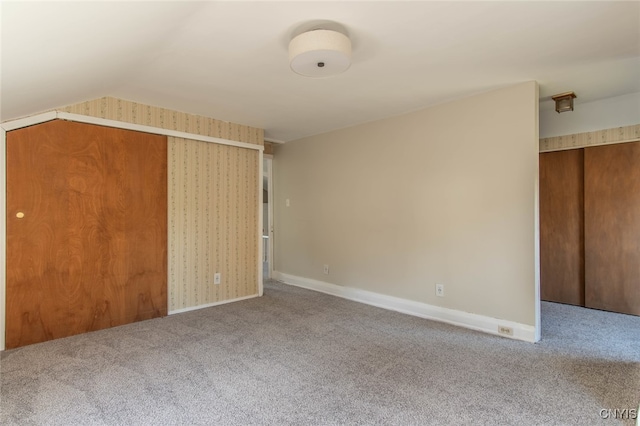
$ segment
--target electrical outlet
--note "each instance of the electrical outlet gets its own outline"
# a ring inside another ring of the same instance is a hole
[[[511,327],[501,326],[499,324],[498,329],[498,333],[501,334],[511,336],[513,336],[513,330]]]
[[[329,265],[325,264],[324,266],[323,264],[323,273],[327,275],[329,274]]]
[[[220,274],[219,272],[214,274],[214,284],[218,285],[221,284],[221,272]]]
[[[444,285],[442,284],[436,284],[436,296],[440,297],[444,297]]]

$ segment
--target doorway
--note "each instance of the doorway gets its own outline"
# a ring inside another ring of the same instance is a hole
[[[273,175],[272,171],[273,163],[273,158],[269,155],[265,155],[263,161],[263,224],[262,228],[263,250],[263,279],[271,279],[273,268],[273,182]]]

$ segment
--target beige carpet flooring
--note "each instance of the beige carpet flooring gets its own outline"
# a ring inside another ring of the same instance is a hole
[[[602,419],[602,410],[637,409],[640,402],[640,318],[549,303],[542,303],[543,341],[534,345],[421,319],[274,282],[267,282],[263,297],[81,335],[3,352],[0,358],[0,423],[4,425],[343,425],[592,425],[636,424],[632,419]]]

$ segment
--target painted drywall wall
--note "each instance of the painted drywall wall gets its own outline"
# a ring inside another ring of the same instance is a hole
[[[574,111],[559,114],[555,111],[553,101],[546,101],[540,104],[540,138],[548,138],[559,136],[582,133],[635,125],[640,124],[640,93],[632,93],[624,95],[585,103],[580,102],[579,96],[574,102]]]
[[[278,145],[274,157],[275,268],[278,272],[524,324],[535,326],[537,251],[538,98],[536,82],[530,82],[404,115]],[[435,297],[435,283],[445,284],[445,297]],[[329,265],[330,274],[323,274],[323,264]]]

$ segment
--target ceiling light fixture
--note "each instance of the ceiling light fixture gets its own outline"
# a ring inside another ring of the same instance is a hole
[[[321,29],[317,29],[305,32],[293,38],[289,44],[289,56],[290,66],[293,71],[304,76],[320,78],[327,77],[339,74],[347,70],[351,64],[351,41],[347,36],[337,31]]]
[[[574,92],[566,92],[552,96],[552,98],[555,102],[555,110],[559,113],[573,111],[573,99],[577,97]]]

